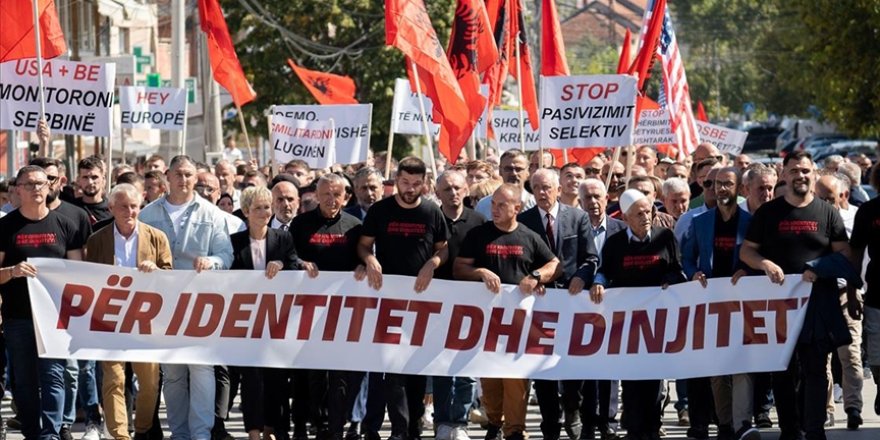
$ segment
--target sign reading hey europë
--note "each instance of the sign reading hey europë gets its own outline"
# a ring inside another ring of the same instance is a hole
[[[45,102],[45,117],[51,131],[57,134],[70,134],[94,136],[110,136],[113,106],[115,63],[89,63],[60,60],[44,60],[42,72]],[[39,68],[36,59],[21,59],[0,64],[0,129],[36,132],[40,116]]]
[[[270,126],[270,143],[274,160],[279,164],[284,164],[294,160],[303,160],[312,168],[328,168],[336,163],[336,147],[333,120],[323,121],[315,121],[301,120],[280,116],[272,116]]]
[[[121,128],[156,129],[178,131],[183,130],[186,116],[186,90],[182,88],[171,88],[131,86],[119,87],[120,94]]]
[[[279,116],[296,120],[315,121],[326,121],[330,119],[334,119],[335,163],[348,164],[366,161],[369,147],[372,104],[356,104],[354,105],[279,105],[273,106],[271,112],[274,118]]]
[[[609,288],[601,305],[591,303],[587,292],[575,296],[552,288],[543,296],[524,295],[517,286],[504,285],[500,294],[490,293],[483,283],[433,280],[425,292],[414,294],[414,277],[384,275],[382,291],[375,291],[349,273],[323,272],[314,280],[301,271],[282,272],[269,281],[262,271],[158,271],[148,274],[127,268],[55,259],[28,259],[38,268],[37,277],[28,279],[40,357],[197,364],[348,370],[451,376],[557,379],[649,379],[715,376],[786,369],[805,316],[812,285],[801,281],[801,275],[789,275],[782,286],[770,283],[766,276],[741,278],[733,287],[729,278],[709,280],[705,289],[697,281],[661,288]]]
[[[637,88],[637,81],[634,77],[626,75],[592,75],[588,76],[558,76],[541,78],[541,144],[546,148],[574,148],[591,146],[600,147],[612,147],[632,144]]]

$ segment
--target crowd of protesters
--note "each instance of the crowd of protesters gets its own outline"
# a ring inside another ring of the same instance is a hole
[[[662,157],[651,145],[625,150],[615,162],[609,150],[584,164],[556,164],[551,154],[509,151],[480,160],[460,159],[454,166],[439,162],[439,176],[430,175],[424,161],[410,156],[397,162],[380,156],[365,163],[315,170],[299,160],[271,169],[247,162],[232,144],[214,167],[184,155],[109,168],[101,157],[84,157],[70,172],[61,160],[37,156],[1,189],[0,268],[4,346],[9,375],[0,385],[10,383],[16,417],[0,425],[20,429],[26,439],[71,440],[71,426],[80,416],[87,425],[82,440],[99,440],[105,427],[114,440],[160,440],[168,432],[173,440],[231,440],[225,425],[237,393],[248,439],[377,440],[387,413],[393,440],[468,440],[468,423],[476,419],[486,427],[486,440],[526,438],[526,412],[533,387],[541,415],[540,430],[546,440],[628,439],[657,439],[665,434],[660,419],[674,389],[678,421],[690,438],[708,439],[712,428],[719,439],[760,439],[760,430],[778,425],[783,440],[825,439],[825,427],[834,425],[834,400],[842,400],[848,430],[861,426],[863,380],[880,381],[880,273],[872,264],[880,255],[880,198],[870,200],[862,184],[880,185],[880,172],[867,156],[831,157],[818,165],[805,152],[794,152],[777,164],[753,163],[748,156],[729,157],[705,142],[685,161]],[[499,293],[502,284],[518,285],[517,295],[543,294],[551,287],[599,304],[610,287],[657,287],[657,295],[670,284],[719,278],[764,275],[780,285],[786,274],[799,274],[814,286],[804,325],[787,371],[672,380],[614,381],[589,379],[557,381],[493,378],[437,377],[357,371],[357,364],[341,359],[337,371],[38,359],[26,278],[36,275],[30,257],[60,258],[136,268],[144,272],[163,270],[260,270],[270,279],[287,270],[301,270],[316,278],[323,271],[346,271],[378,290],[386,274],[414,276],[413,292],[424,291],[434,278],[482,282],[489,295]],[[157,410],[164,395],[168,426],[160,426]],[[867,285],[862,288],[861,268],[868,260]],[[425,426],[426,401],[433,424],[433,433]]]

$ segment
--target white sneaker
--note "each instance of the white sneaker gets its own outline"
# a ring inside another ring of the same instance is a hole
[[[467,430],[467,426],[456,426],[452,428],[451,440],[470,440]]]
[[[826,421],[824,425],[824,427],[828,427],[829,428],[834,427],[835,423],[834,413],[832,412],[827,412]]]
[[[435,435],[435,440],[452,440],[453,427],[447,424],[438,424]]]
[[[842,387],[838,384],[835,383],[833,386],[833,399],[835,403],[842,403],[843,401],[843,392]]]
[[[101,440],[102,438],[101,431],[102,433],[102,428],[97,424],[93,423],[89,423],[86,427],[84,434],[82,435],[81,440]]]

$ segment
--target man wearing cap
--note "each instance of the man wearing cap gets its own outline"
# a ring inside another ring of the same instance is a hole
[[[668,285],[686,281],[680,263],[677,243],[671,230],[652,226],[652,202],[641,191],[630,189],[621,193],[620,204],[623,220],[627,225],[627,229],[616,233],[607,239],[602,251],[601,263],[590,292],[591,301],[598,304],[604,299],[605,288],[628,287],[645,287],[660,286],[665,289]],[[641,439],[659,439],[662,411],[660,397],[662,381],[658,380],[623,381],[623,407],[628,419],[628,438]]]

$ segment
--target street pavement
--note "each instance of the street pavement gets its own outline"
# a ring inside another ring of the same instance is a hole
[[[880,440],[880,418],[873,410],[873,403],[878,391],[872,381],[866,381],[863,393],[864,403],[864,409],[863,416],[865,423],[859,431],[850,431],[846,429],[846,418],[842,404],[835,404],[836,425],[827,429],[827,436],[829,440]],[[666,410],[663,421],[667,439],[684,439],[687,427],[677,427],[677,416],[671,403]],[[226,425],[231,434],[238,440],[247,439],[237,402]],[[527,420],[529,438],[535,440],[544,439],[539,429],[540,417],[537,405],[530,405]],[[477,425],[472,425],[469,434],[473,440],[482,440],[486,432]],[[762,440],[777,440],[780,434],[777,428],[762,431]],[[170,438],[170,432],[167,427],[164,404],[162,405],[160,416],[166,438]],[[2,404],[2,414],[5,419],[11,416],[10,401],[5,399]],[[74,439],[79,440],[85,427],[80,423],[73,426]],[[7,439],[12,440],[23,440],[20,431],[10,430]],[[387,419],[381,434],[383,439],[390,435]],[[713,429],[710,433],[710,438],[714,440],[715,433]],[[423,438],[432,438],[429,430]],[[777,417],[774,411],[771,416],[775,423]],[[104,438],[110,438],[105,431]]]

